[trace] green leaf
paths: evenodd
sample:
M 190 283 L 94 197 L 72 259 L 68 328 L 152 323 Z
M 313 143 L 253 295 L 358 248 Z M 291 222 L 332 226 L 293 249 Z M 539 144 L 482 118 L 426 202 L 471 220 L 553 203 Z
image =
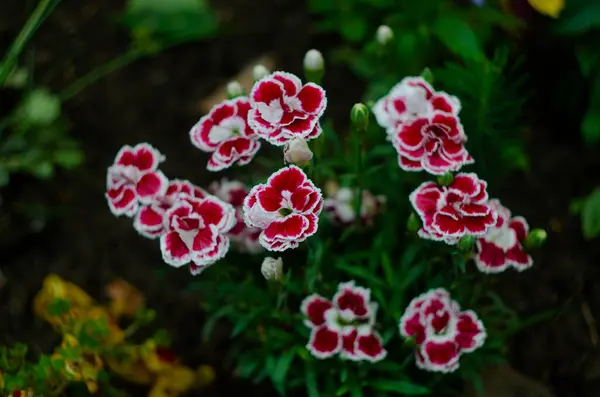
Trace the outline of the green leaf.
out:
M 464 59 L 477 60 L 483 58 L 483 51 L 479 39 L 466 21 L 456 14 L 445 14 L 438 17 L 434 23 L 433 28 L 433 32 L 436 36 L 450 51 Z
M 381 379 L 379 380 L 374 380 L 369 382 L 369 385 L 376 390 L 396 393 L 406 395 L 425 395 L 430 393 L 430 391 L 427 387 L 416 384 L 409 381 L 403 380 L 393 380 Z
M 282 354 L 278 359 L 273 372 L 270 374 L 273 385 L 281 395 L 285 395 L 285 382 L 288 372 L 293 361 L 296 356 L 296 350 L 293 349 L 289 349 Z
M 575 11 L 561 17 L 555 28 L 555 33 L 566 35 L 571 35 L 580 34 L 597 27 L 600 27 L 600 2 L 596 1 L 589 1 L 588 4 L 584 4 Z
M 306 388 L 308 397 L 319 397 L 320 395 L 319 393 L 317 379 L 314 366 L 314 361 L 305 361 L 305 368 Z
M 341 22 L 341 32 L 344 37 L 348 40 L 354 42 L 358 42 L 365 38 L 367 31 L 368 27 L 367 22 L 360 14 L 351 14 L 351 15 L 344 17 Z
M 599 235 L 600 235 L 600 188 L 596 188 L 586 200 L 581 213 L 581 219 L 584 237 L 587 239 L 591 239 Z

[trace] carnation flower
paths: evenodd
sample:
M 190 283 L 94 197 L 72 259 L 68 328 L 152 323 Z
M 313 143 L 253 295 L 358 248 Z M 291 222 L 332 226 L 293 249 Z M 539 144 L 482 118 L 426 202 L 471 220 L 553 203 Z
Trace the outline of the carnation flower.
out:
M 267 183 L 254 186 L 245 199 L 243 211 L 246 224 L 251 227 L 262 229 L 259 239 L 260 243 L 269 251 L 281 251 L 298 247 L 299 243 L 314 234 L 318 227 L 318 217 L 323 207 L 323 200 L 320 189 L 313 184 L 299 167 L 292 165 L 281 169 L 269 177 Z
M 498 199 L 489 200 L 489 204 L 498 214 L 496 224 L 484 235 L 476 240 L 476 246 L 474 256 L 475 263 L 480 271 L 486 273 L 496 273 L 503 272 L 511 266 L 520 272 L 529 268 L 533 265 L 533 260 L 525 251 L 523 247 L 523 243 L 529 232 L 529 227 L 527 222 L 522 216 L 512 217 L 510 210 L 502 205 Z
M 207 167 L 208 171 L 219 171 L 230 167 L 234 164 L 243 165 L 248 164 L 259 150 L 261 145 L 258 137 L 247 122 L 248 112 L 250 108 L 250 103 L 246 97 L 241 97 L 224 101 L 214 107 L 194 125 L 190 131 L 190 137 L 193 145 L 205 152 L 212 153 L 209 159 Z
M 433 182 L 425 182 L 412 192 L 409 198 L 416 212 L 420 217 L 423 223 L 422 228 L 418 231 L 420 237 L 433 240 L 444 241 L 449 244 L 453 244 L 466 235 L 483 236 L 496 222 L 497 213 L 488 203 L 487 183 L 479 179 L 475 173 L 462 173 L 456 175 L 452 183 L 448 186 L 440 186 Z
M 473 159 L 464 147 L 467 138 L 457 115 L 439 111 L 423 114 L 403 123 L 399 123 L 393 130 L 391 137 L 394 146 L 398 153 L 399 167 L 407 171 L 419 171 L 424 170 L 434 175 L 442 175 L 451 171 L 458 171 L 463 165 L 475 163 Z
M 372 110 L 379 125 L 387 130 L 390 135 L 399 123 L 409 122 L 418 117 L 426 117 L 435 110 L 457 115 L 461 108 L 460 102 L 457 97 L 449 95 L 444 92 L 436 92 L 426 80 L 421 77 L 406 77 L 394 86 L 388 94 L 378 100 L 374 105 Z
M 281 146 L 289 142 L 292 138 L 297 137 L 307 140 L 313 139 L 320 135 L 322 131 L 319 123 L 319 119 L 325 110 L 327 102 L 324 89 L 313 83 L 302 84 L 301 80 L 295 75 L 284 72 L 276 72 L 255 83 L 250 94 L 251 109 L 248 114 L 248 122 L 258 135 L 274 145 Z
M 176 179 L 170 181 L 167 189 L 164 195 L 154 197 L 151 203 L 142 206 L 135 216 L 134 223 L 134 227 L 139 233 L 145 237 L 153 239 L 159 237 L 166 232 L 168 227 L 166 213 L 180 198 L 188 196 L 196 198 L 205 198 L 209 193 L 185 180 L 180 180 Z
M 213 196 L 209 196 L 200 199 L 188 196 L 179 200 L 166 212 L 167 222 L 167 230 L 160 238 L 160 244 L 163 260 L 174 267 L 180 267 L 189 263 L 191 273 L 195 275 L 225 256 L 229 248 L 230 241 L 226 235 L 235 223 L 235 210 L 232 206 Z
M 380 335 L 373 329 L 378 305 L 370 300 L 370 290 L 362 287 L 355 286 L 354 281 L 339 284 L 337 292 L 332 301 L 315 294 L 309 296 L 301 303 L 301 310 L 305 317 L 305 325 L 311 329 L 310 339 L 306 347 L 317 358 L 324 359 L 339 354 L 341 358 L 356 361 L 366 360 L 372 362 L 380 361 L 387 355 L 387 351 L 384 349 Z
M 264 250 L 259 241 L 261 229 L 247 226 L 244 221 L 243 214 L 243 206 L 244 200 L 248 193 L 248 190 L 243 182 L 223 178 L 221 181 L 212 183 L 209 187 L 210 192 L 220 199 L 230 204 L 235 208 L 236 214 L 236 224 L 229 230 L 228 235 L 235 249 L 241 252 L 256 254 Z
M 430 371 L 445 372 L 452 372 L 458 369 L 461 354 L 472 352 L 484 344 L 486 336 L 485 328 L 474 311 L 469 310 L 461 312 L 459 304 L 450 299 L 450 294 L 445 290 L 440 288 L 431 290 L 413 299 L 408 306 L 400 320 L 399 327 L 401 335 L 406 338 L 411 338 L 416 346 L 416 363 L 419 368 Z
M 108 168 L 107 177 L 107 189 L 106 196 L 111 212 L 116 216 L 124 215 L 131 217 L 137 213 L 140 203 L 150 203 L 156 197 L 164 194 L 168 185 L 168 180 L 164 174 L 157 169 L 160 162 L 164 161 L 164 156 L 156 149 L 147 143 L 140 143 L 133 147 L 126 145 L 119 150 L 113 165 Z
M 343 225 L 352 224 L 356 218 L 355 198 L 356 194 L 352 188 L 346 187 L 340 187 L 335 184 L 324 201 L 324 209 L 330 216 L 334 222 Z M 367 190 L 363 190 L 363 195 L 361 205 L 361 216 L 362 220 L 365 225 L 372 225 L 374 217 L 381 211 L 382 207 L 386 201 L 386 197 L 381 195 L 375 196 Z

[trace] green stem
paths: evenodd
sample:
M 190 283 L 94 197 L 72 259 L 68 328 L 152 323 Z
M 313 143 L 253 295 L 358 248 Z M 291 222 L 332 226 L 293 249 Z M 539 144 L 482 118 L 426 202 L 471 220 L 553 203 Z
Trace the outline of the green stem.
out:
M 26 45 L 40 25 L 43 19 L 47 16 L 47 12 L 54 0 L 41 0 L 36 7 L 28 19 L 20 32 L 11 45 L 6 54 L 0 67 L 0 86 L 3 86 L 6 80 L 14 68 L 17 62 L 19 56 L 22 52 Z
M 357 187 L 357 195 L 355 199 L 355 211 L 357 224 L 360 225 L 362 221 L 362 211 L 363 191 L 364 187 L 363 168 L 364 168 L 363 161 L 363 154 L 362 141 L 361 130 L 355 127 L 354 130 L 355 170 L 356 175 Z
M 60 92 L 58 96 L 63 101 L 70 99 L 79 93 L 85 88 L 101 79 L 103 77 L 119 69 L 148 54 L 149 53 L 138 49 L 131 49 L 107 62 L 102 64 L 85 74 Z

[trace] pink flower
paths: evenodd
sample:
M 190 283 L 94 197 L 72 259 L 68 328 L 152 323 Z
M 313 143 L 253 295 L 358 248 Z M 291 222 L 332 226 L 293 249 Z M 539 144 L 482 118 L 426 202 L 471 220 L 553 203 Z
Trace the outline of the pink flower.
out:
M 126 145 L 119 150 L 113 165 L 108 168 L 107 177 L 107 188 L 106 197 L 112 213 L 117 216 L 124 215 L 131 217 L 137 213 L 140 203 L 150 203 L 157 196 L 164 194 L 168 185 L 168 180 L 162 172 L 157 170 L 159 163 L 164 160 L 164 156 L 156 149 L 147 143 L 140 143 L 133 147 Z
M 503 206 L 497 198 L 489 201 L 490 206 L 495 209 L 498 214 L 496 224 L 484 235 L 476 240 L 476 247 L 474 255 L 475 263 L 480 271 L 486 273 L 497 273 L 502 272 L 511 267 L 521 271 L 528 269 L 533 265 L 533 260 L 525 251 L 523 247 L 523 243 L 529 232 L 529 227 L 527 221 L 522 217 L 511 217 L 511 211 Z
M 206 152 L 212 153 L 208 162 L 207 169 L 211 171 L 219 171 L 230 167 L 235 163 L 242 165 L 248 164 L 259 150 L 261 145 L 258 137 L 247 122 L 250 103 L 247 97 L 241 97 L 230 100 L 226 100 L 212 108 L 210 112 L 199 120 L 190 131 L 190 137 L 193 145 Z
M 420 237 L 433 240 L 444 241 L 449 244 L 454 244 L 465 235 L 482 236 L 492 227 L 496 224 L 497 212 L 488 204 L 487 182 L 480 180 L 475 173 L 462 173 L 456 175 L 452 183 L 448 186 L 440 186 L 432 182 L 425 182 L 412 192 L 409 198 L 415 210 L 422 220 L 423 225 L 419 232 Z
M 459 304 L 451 300 L 448 292 L 443 289 L 433 289 L 413 299 L 410 303 L 400 320 L 399 327 L 401 335 L 406 338 L 411 338 L 416 346 L 416 363 L 418 367 L 429 371 L 446 372 L 454 372 L 459 366 L 459 359 L 462 353 L 472 352 L 484 344 L 486 336 L 485 328 L 474 312 L 469 310 L 461 312 Z
M 253 187 L 245 199 L 243 211 L 246 225 L 262 229 L 259 239 L 262 246 L 271 251 L 281 251 L 298 247 L 299 243 L 317 232 L 318 224 L 318 217 L 323 207 L 323 199 L 320 191 L 299 167 L 292 165 L 279 170 L 269 177 L 266 184 L 261 184 Z
M 331 217 L 334 222 L 343 225 L 347 225 L 355 221 L 356 217 L 355 198 L 356 193 L 350 187 L 337 187 L 332 191 L 324 201 L 324 209 Z M 372 225 L 375 216 L 379 214 L 383 206 L 386 201 L 386 197 L 381 195 L 375 196 L 367 190 L 363 190 L 363 196 L 361 204 L 361 217 L 364 224 L 368 226 Z
M 315 294 L 309 296 L 301 303 L 301 311 L 305 316 L 305 325 L 311 329 L 311 335 L 307 347 L 313 356 L 323 359 L 339 354 L 341 358 L 356 361 L 366 360 L 372 362 L 380 361 L 387 355 L 387 351 L 384 349 L 380 335 L 373 329 L 378 305 L 370 300 L 370 290 L 356 286 L 353 281 L 340 283 L 337 292 L 332 301 Z
M 251 109 L 248 115 L 248 124 L 255 130 L 258 135 L 274 145 L 281 146 L 287 143 L 294 137 L 302 138 L 308 140 L 315 138 L 321 134 L 319 119 L 325 110 L 327 102 L 325 92 L 321 87 L 313 83 L 302 84 L 301 80 L 295 75 L 284 72 L 276 72 L 255 83 L 250 94 Z
M 166 211 L 167 225 L 167 230 L 160 238 L 160 244 L 163 260 L 174 267 L 180 267 L 189 263 L 191 273 L 195 275 L 225 256 L 229 248 L 230 241 L 226 234 L 235 224 L 235 211 L 232 206 L 213 196 L 208 196 L 204 198 L 197 198 L 186 196 L 177 201 L 171 208 Z
M 442 175 L 450 171 L 458 171 L 463 165 L 475 163 L 473 159 L 464 147 L 467 138 L 457 115 L 439 111 L 423 114 L 411 120 L 397 125 L 393 130 L 391 137 L 394 146 L 398 153 L 399 167 L 407 171 L 419 171 L 424 170 L 434 175 Z
M 230 204 L 235 208 L 236 214 L 236 224 L 229 230 L 228 235 L 235 248 L 240 252 L 244 252 L 253 254 L 261 252 L 264 250 L 262 246 L 259 242 L 259 237 L 262 231 L 261 229 L 254 227 L 250 227 L 246 225 L 243 216 L 243 206 L 244 200 L 248 193 L 248 189 L 246 188 L 245 184 L 239 181 L 232 181 L 224 178 L 219 182 L 213 182 L 209 187 L 210 192 L 220 199 Z
M 449 95 L 443 92 L 436 92 L 426 80 L 421 77 L 406 77 L 394 86 L 387 95 L 379 99 L 374 105 L 372 110 L 379 125 L 391 133 L 399 123 L 409 122 L 418 117 L 426 116 L 436 110 L 453 114 L 458 114 L 461 108 L 460 101 L 454 96 Z
M 175 203 L 183 197 L 189 196 L 200 199 L 209 196 L 207 192 L 200 188 L 191 184 L 189 181 L 176 179 L 170 181 L 167 189 L 164 195 L 154 197 L 151 203 L 142 206 L 135 216 L 134 227 L 140 234 L 148 238 L 154 239 L 159 237 L 166 232 L 168 226 L 166 213 Z

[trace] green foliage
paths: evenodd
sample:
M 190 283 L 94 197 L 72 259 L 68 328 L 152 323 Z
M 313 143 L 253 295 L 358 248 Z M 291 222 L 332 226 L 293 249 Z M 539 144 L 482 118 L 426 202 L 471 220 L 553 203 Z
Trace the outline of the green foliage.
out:
M 205 0 L 129 0 L 124 11 L 123 20 L 132 31 L 139 44 L 139 40 L 150 39 L 164 45 L 168 43 L 203 39 L 214 33 L 217 26 L 215 15 Z
M 571 208 L 573 212 L 581 214 L 581 221 L 583 234 L 586 239 L 592 239 L 600 235 L 600 188 L 596 188 L 589 196 L 581 200 L 577 200 Z

